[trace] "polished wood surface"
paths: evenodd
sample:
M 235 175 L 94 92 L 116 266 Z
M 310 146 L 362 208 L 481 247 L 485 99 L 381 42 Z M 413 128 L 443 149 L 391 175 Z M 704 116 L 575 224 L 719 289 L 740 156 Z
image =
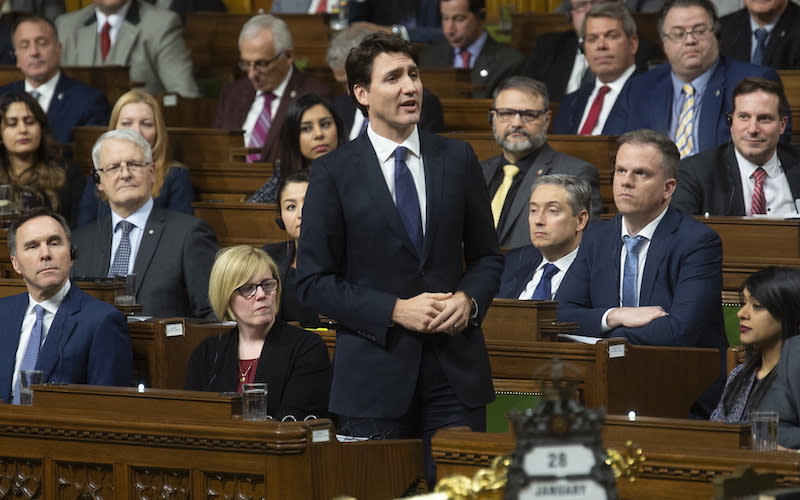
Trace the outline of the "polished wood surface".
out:
M 229 246 L 241 244 L 246 244 L 259 247 L 265 244 L 288 240 L 288 234 L 277 226 L 275 220 L 281 214 L 276 204 L 218 202 L 210 201 L 202 201 L 193 203 L 195 216 L 202 218 L 209 223 L 217 236 L 220 246 Z
M 395 440 L 348 443 L 337 443 L 331 422 L 323 419 L 305 422 L 242 422 L 236 414 L 236 397 L 194 392 L 147 390 L 139 394 L 135 389 L 76 386 L 35 386 L 33 407 L 0 404 L 0 448 L 3 456 L 0 466 L 0 493 L 8 494 L 8 484 L 29 488 L 29 498 L 85 498 L 124 499 L 137 498 L 270 498 L 288 500 L 328 500 L 343 493 L 363 499 L 396 499 L 422 477 L 422 448 L 419 440 Z M 10 498 L 26 498 L 19 493 L 12 493 Z
M 491 132 L 491 126 L 488 121 L 488 113 L 492 106 L 492 99 L 475 99 L 459 97 L 451 97 L 439 94 L 443 110 L 445 131 L 451 132 L 456 131 L 482 132 L 484 133 Z M 482 159 L 480 155 L 478 159 Z
M 133 87 L 141 86 L 144 82 L 131 82 L 128 67 L 124 66 L 62 66 L 61 70 L 68 76 L 84 83 L 102 92 L 108 100 L 112 107 L 118 98 Z M 25 79 L 22 73 L 15 65 L 0 65 L 0 86 Z

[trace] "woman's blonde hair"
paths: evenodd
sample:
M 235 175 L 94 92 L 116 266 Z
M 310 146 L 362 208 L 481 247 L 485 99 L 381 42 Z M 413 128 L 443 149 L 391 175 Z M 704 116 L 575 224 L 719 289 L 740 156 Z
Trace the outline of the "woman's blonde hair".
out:
M 156 178 L 151 193 L 154 198 L 158 197 L 168 171 L 172 165 L 172 161 L 168 166 L 168 135 L 166 126 L 160 106 L 154 97 L 140 90 L 132 90 L 127 92 L 118 98 L 111 113 L 109 124 L 109 130 L 116 129 L 120 114 L 123 107 L 128 104 L 135 103 L 142 103 L 146 104 L 151 108 L 154 118 L 156 135 L 155 142 L 152 146 L 153 161 L 155 165 Z
M 282 287 L 277 264 L 264 250 L 246 245 L 240 245 L 222 249 L 218 252 L 210 274 L 209 285 L 209 299 L 213 310 L 219 320 L 224 321 L 237 321 L 230 307 L 231 298 L 238 288 L 268 270 L 278 282 L 276 294 L 275 312 L 277 316 L 280 303 Z

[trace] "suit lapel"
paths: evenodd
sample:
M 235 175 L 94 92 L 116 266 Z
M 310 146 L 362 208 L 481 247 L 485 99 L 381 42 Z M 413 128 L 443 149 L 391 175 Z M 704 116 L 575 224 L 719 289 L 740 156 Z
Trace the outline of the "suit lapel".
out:
M 570 123 L 569 125 L 571 133 L 576 134 L 579 132 L 580 122 L 584 111 L 589 101 L 590 96 L 594 89 L 594 84 L 590 85 L 586 85 L 578 89 L 578 90 L 573 101 L 573 108 L 569 110 Z
M 60 117 L 64 115 L 66 106 L 65 101 L 65 97 L 66 87 L 68 86 L 66 81 L 67 77 L 62 71 L 57 83 L 54 93 L 49 105 L 47 112 L 48 117 L 52 123 L 56 122 Z M 50 126 L 55 126 L 54 124 Z
M 434 214 L 441 214 L 444 209 L 443 205 L 444 173 L 447 159 L 443 157 L 441 153 L 442 147 L 434 147 L 433 143 L 437 137 L 420 133 L 420 146 L 425 174 L 426 196 L 426 228 L 424 238 L 424 249 L 421 261 L 425 262 L 430 253 L 436 229 L 434 221 L 440 219 Z
M 793 200 L 797 200 L 800 199 L 800 164 L 798 164 L 798 157 L 790 153 L 779 145 L 778 150 L 778 156 L 791 190 Z
M 668 251 L 674 244 L 674 234 L 678 227 L 679 213 L 674 209 L 668 208 L 666 214 L 659 224 L 653 236 L 652 240 L 648 249 L 641 283 L 640 294 L 640 305 L 647 305 L 651 303 L 653 288 L 652 284 L 656 283 L 658 278 L 658 274 L 662 267 L 662 263 Z
M 29 297 L 27 293 L 23 293 L 7 299 L 5 306 L 1 309 L 4 325 L 2 335 L 0 339 L 0 371 L 0 401 L 7 401 L 10 396 L 14 370 L 16 362 L 16 354 L 19 344 L 21 329 L 27 307 Z
M 44 380 L 49 381 L 55 369 L 58 365 L 63 347 L 69 339 L 77 325 L 75 316 L 80 310 L 80 300 L 77 289 L 74 282 L 58 309 L 49 330 L 45 341 L 40 352 L 36 367 L 44 372 Z
M 530 197 L 524 193 L 530 193 L 533 184 L 538 177 L 549 173 L 554 156 L 554 152 L 546 143 L 536 156 L 535 160 L 529 167 L 518 188 L 510 206 L 508 214 L 501 228 L 498 236 L 500 241 L 504 241 L 513 228 L 518 224 L 528 223 L 524 220 L 527 216 Z
M 135 261 L 133 271 L 136 275 L 136 293 L 137 296 L 146 277 L 149 267 L 165 228 L 165 215 L 162 210 L 154 206 L 145 226 Z
M 651 109 L 670 110 L 666 113 L 661 112 L 655 113 L 650 113 L 649 115 L 653 121 L 653 128 L 660 131 L 669 136 L 671 133 L 671 121 L 673 105 L 673 97 L 674 93 L 671 79 L 669 75 L 669 68 L 668 66 L 656 90 L 649 95 L 657 96 L 661 99 L 661 103 L 653 103 Z M 635 105 L 638 103 L 632 103 Z
M 129 22 L 123 22 L 118 31 L 116 40 L 112 47 L 106 62 L 113 64 L 126 65 L 130 65 L 131 53 L 140 35 L 140 27 Z
M 719 179 L 720 184 L 728 182 L 727 191 L 731 193 L 729 205 L 726 210 L 722 215 L 727 215 L 745 213 L 745 206 L 743 192 L 743 187 L 741 181 L 741 176 L 734 150 L 733 144 L 731 142 L 726 149 L 724 164 L 728 179 Z
M 525 274 L 520 275 L 520 280 L 516 288 L 513 293 L 515 298 L 519 297 L 526 287 L 528 283 L 532 280 L 537 268 L 541 264 L 543 257 L 539 252 L 534 252 L 529 249 L 521 256 L 525 261 L 529 261 L 529 272 Z M 526 262 L 523 262 L 521 269 L 525 269 Z
M 77 38 L 77 45 L 80 49 L 77 55 L 77 59 L 78 65 L 85 66 L 93 66 L 101 63 L 99 45 L 99 35 L 97 29 L 96 17 L 92 6 L 91 17 L 87 23 L 83 25 L 78 29 Z
M 724 89 L 726 84 L 724 56 L 720 56 L 718 64 L 711 76 L 705 90 L 702 100 L 701 116 L 698 124 L 699 128 L 698 133 L 698 144 L 695 145 L 695 150 L 699 152 L 708 147 L 712 147 L 716 145 L 717 126 L 723 107 Z
M 299 71 L 296 67 L 292 67 L 292 75 L 284 90 L 284 94 L 280 100 L 279 105 L 274 117 L 272 117 L 272 123 L 280 125 L 284 121 L 289 105 L 298 97 L 298 91 L 296 88 L 298 85 Z M 277 130 L 269 129 L 264 146 L 263 151 L 267 152 L 271 151 L 278 139 L 279 134 Z M 264 159 L 268 161 L 270 160 L 265 153 Z

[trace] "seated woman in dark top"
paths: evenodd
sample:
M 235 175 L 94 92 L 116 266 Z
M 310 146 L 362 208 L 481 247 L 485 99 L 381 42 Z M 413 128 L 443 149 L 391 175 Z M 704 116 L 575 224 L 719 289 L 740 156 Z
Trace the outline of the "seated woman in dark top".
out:
M 276 318 L 280 304 L 281 288 L 277 265 L 263 250 L 243 245 L 221 249 L 212 268 L 209 283 L 209 297 L 212 308 L 220 320 L 234 320 L 237 324 L 228 333 L 207 338 L 195 349 L 190 358 L 186 374 L 185 389 L 218 392 L 241 392 L 243 383 L 264 382 L 268 384 L 268 414 L 278 420 L 290 414 L 299 420 L 311 415 L 321 417 L 327 415 L 330 375 L 330 364 L 326 347 L 321 337 L 289 325 Z
M 156 169 L 156 177 L 152 193 L 155 206 L 189 214 L 193 212 L 192 205 L 194 194 L 188 168 L 180 163 L 172 161 L 168 149 L 168 141 L 167 128 L 160 108 L 155 98 L 141 90 L 131 90 L 119 97 L 112 110 L 109 125 L 109 130 L 128 128 L 135 130 L 150 144 Z M 86 182 L 80 202 L 80 212 L 78 218 L 78 227 L 110 214 L 110 207 L 100 196 L 95 184 L 91 178 Z
M 316 94 L 304 94 L 289 105 L 286 118 L 281 128 L 279 140 L 280 148 L 273 170 L 273 176 L 246 201 L 261 203 L 277 203 L 278 188 L 291 173 L 298 171 L 308 171 L 313 160 L 326 154 L 348 141 L 342 120 L 327 100 Z
M 287 232 L 291 239 L 288 241 L 265 245 L 263 248 L 277 263 L 283 287 L 279 317 L 285 321 L 298 321 L 305 327 L 315 327 L 320 325 L 318 314 L 313 310 L 302 305 L 297 298 L 296 287 L 296 263 L 297 247 L 300 235 L 303 206 L 306 192 L 309 184 L 308 172 L 300 171 L 291 174 L 285 179 L 279 190 L 279 199 L 280 217 L 276 219 L 276 224 Z
M 22 211 L 41 206 L 49 207 L 60 214 L 74 226 L 84 177 L 76 166 L 63 160 L 59 148 L 50 135 L 51 131 L 47 117 L 37 101 L 27 93 L 11 93 L 3 96 L 0 100 L 0 130 L 2 134 L 2 145 L 0 145 L 0 184 L 12 185 L 12 201 L 18 211 Z
M 748 422 L 749 412 L 758 407 L 761 400 L 775 379 L 775 366 L 779 362 L 784 341 L 800 333 L 800 269 L 769 267 L 750 275 L 741 287 L 742 307 L 737 314 L 740 324 L 740 340 L 746 348 L 746 360 L 732 370 L 728 377 L 721 401 L 711 416 L 711 420 L 732 423 Z

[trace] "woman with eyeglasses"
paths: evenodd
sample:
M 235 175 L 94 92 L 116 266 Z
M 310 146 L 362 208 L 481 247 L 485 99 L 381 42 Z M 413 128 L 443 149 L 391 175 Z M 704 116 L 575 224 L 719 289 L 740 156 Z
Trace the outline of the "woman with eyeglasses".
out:
M 109 122 L 109 130 L 121 129 L 125 128 L 134 130 L 144 137 L 151 146 L 156 170 L 156 178 L 152 192 L 155 206 L 189 214 L 193 213 L 192 204 L 194 197 L 189 171 L 185 166 L 169 159 L 167 128 L 158 103 L 153 96 L 139 90 L 132 90 L 120 96 L 115 104 Z M 86 183 L 81 200 L 77 226 L 81 226 L 110 214 L 110 209 L 107 203 L 101 200 L 95 184 L 91 179 Z
M 319 336 L 297 328 L 277 319 L 281 293 L 281 285 L 277 264 L 261 249 L 243 245 L 226 248 L 220 251 L 212 268 L 209 283 L 209 298 L 212 308 L 219 319 L 225 321 L 235 321 L 236 325 L 227 333 L 207 338 L 192 353 L 187 367 L 185 389 L 218 392 L 241 392 L 243 383 L 264 382 L 268 384 L 268 414 L 278 420 L 290 414 L 299 420 L 311 415 L 321 417 L 327 414 L 330 374 L 330 364 L 325 344 Z
M 2 145 L 0 145 L 0 185 L 11 185 L 11 199 L 2 201 L 11 203 L 17 211 L 22 212 L 38 207 L 48 207 L 59 213 L 74 227 L 80 196 L 84 181 L 84 177 L 76 166 L 69 162 L 65 161 L 56 143 L 52 138 L 48 118 L 35 98 L 24 92 L 5 94 L 0 101 L 0 131 L 2 135 Z

